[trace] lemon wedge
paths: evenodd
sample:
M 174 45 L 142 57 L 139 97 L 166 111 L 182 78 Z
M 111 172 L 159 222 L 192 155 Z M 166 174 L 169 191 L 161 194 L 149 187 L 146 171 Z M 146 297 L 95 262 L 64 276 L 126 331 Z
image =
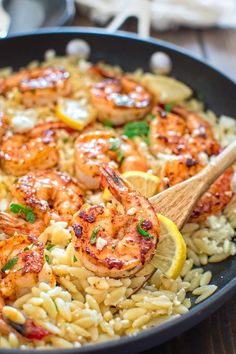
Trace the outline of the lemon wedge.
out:
M 186 259 L 186 245 L 184 240 L 176 225 L 169 219 L 160 214 L 156 214 L 160 222 L 160 235 L 155 254 L 152 259 L 151 263 L 155 268 L 159 269 L 167 276 L 174 279 L 178 277 L 180 274 Z
M 137 191 L 138 191 L 144 196 L 148 198 L 156 194 L 158 191 L 160 183 L 160 179 L 156 176 L 152 174 L 140 171 L 128 171 L 124 173 L 123 172 L 122 177 L 123 177 L 129 181 L 134 187 Z M 110 201 L 112 198 L 111 194 L 107 188 L 105 188 L 102 196 L 104 201 Z
M 152 174 L 140 171 L 128 171 L 122 174 L 122 176 L 126 179 L 133 185 L 135 189 L 141 193 L 144 196 L 148 198 L 151 197 L 157 193 L 160 185 L 160 179 L 156 176 Z
M 56 108 L 56 114 L 58 118 L 70 127 L 77 130 L 83 130 L 85 126 L 95 120 L 96 114 L 96 113 L 93 107 L 87 102 L 85 98 L 83 98 L 79 100 L 74 100 L 65 98 L 61 98 Z
M 181 82 L 173 78 L 161 75 L 145 74 L 144 77 L 143 82 L 146 87 L 155 95 L 160 98 L 160 101 L 165 103 L 169 102 L 173 103 L 185 100 L 189 98 L 192 94 L 192 90 L 187 86 Z

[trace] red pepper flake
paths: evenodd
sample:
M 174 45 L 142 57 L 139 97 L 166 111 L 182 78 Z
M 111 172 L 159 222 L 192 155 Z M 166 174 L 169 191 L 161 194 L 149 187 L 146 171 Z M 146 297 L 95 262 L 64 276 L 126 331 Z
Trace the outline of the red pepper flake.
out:
M 25 329 L 23 334 L 22 332 L 22 335 L 30 340 L 40 340 L 47 336 L 51 334 L 49 331 L 38 325 L 32 320 L 31 319 L 27 319 L 25 325 Z

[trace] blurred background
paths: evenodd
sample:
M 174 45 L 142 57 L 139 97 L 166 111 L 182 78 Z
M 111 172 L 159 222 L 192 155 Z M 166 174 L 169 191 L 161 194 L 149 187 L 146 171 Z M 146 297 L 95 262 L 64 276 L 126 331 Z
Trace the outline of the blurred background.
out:
M 195 55 L 209 61 L 235 79 L 236 75 L 236 0 L 117 0 L 0 0 L 0 38 L 12 33 L 32 30 L 36 31 L 38 28 L 69 25 L 76 26 L 88 26 L 107 27 L 113 31 L 118 27 L 123 30 L 136 32 L 145 37 L 149 36 L 169 41 L 187 49 Z

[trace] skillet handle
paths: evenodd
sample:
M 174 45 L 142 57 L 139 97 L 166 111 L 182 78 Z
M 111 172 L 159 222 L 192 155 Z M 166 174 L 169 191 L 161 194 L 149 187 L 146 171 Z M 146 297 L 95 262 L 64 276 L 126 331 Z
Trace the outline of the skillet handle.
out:
M 107 27 L 108 32 L 114 32 L 120 28 L 121 26 L 128 18 L 132 17 L 136 17 L 138 22 L 138 34 L 142 37 L 147 39 L 150 35 L 151 18 L 150 7 L 150 1 L 148 0 L 129 0 L 126 5 L 122 12 L 118 13 L 110 23 Z
M 6 11 L 3 6 L 2 0 L 0 0 L 0 38 L 3 38 L 7 36 L 10 24 L 10 17 L 8 13 Z

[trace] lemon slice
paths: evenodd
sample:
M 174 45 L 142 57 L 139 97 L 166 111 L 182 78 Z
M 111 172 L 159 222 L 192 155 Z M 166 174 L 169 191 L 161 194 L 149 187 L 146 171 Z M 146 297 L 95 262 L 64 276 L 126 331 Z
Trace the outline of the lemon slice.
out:
M 157 193 L 159 188 L 160 183 L 160 179 L 156 176 L 152 174 L 140 171 L 128 171 L 122 174 L 122 176 L 126 179 L 133 185 L 135 189 L 141 193 L 144 196 L 148 198 L 151 197 Z M 103 197 L 104 201 L 108 201 L 112 199 L 112 198 L 111 194 L 107 188 L 105 188 L 103 193 Z
M 186 259 L 186 245 L 184 240 L 176 225 L 169 219 L 160 214 L 157 214 L 160 224 L 161 229 L 160 234 L 159 241 L 157 245 L 156 252 L 151 261 L 151 264 L 156 268 L 161 270 L 164 274 L 173 279 L 177 278 L 180 274 Z
M 157 193 L 160 185 L 160 179 L 156 176 L 152 174 L 140 171 L 128 171 L 122 174 L 122 176 L 130 182 L 134 187 L 137 190 L 144 196 L 148 198 L 151 197 Z
M 93 107 L 87 102 L 85 98 L 83 98 L 79 100 L 75 100 L 63 98 L 61 98 L 56 108 L 56 114 L 59 119 L 65 123 L 70 127 L 77 130 L 83 130 L 85 126 L 92 122 L 95 118 L 96 117 L 96 113 Z
M 160 101 L 165 103 L 169 102 L 173 103 L 185 100 L 191 96 L 192 94 L 192 90 L 187 86 L 181 82 L 173 78 L 160 75 L 146 74 L 144 76 L 143 82 L 148 89 L 155 95 L 160 98 Z

